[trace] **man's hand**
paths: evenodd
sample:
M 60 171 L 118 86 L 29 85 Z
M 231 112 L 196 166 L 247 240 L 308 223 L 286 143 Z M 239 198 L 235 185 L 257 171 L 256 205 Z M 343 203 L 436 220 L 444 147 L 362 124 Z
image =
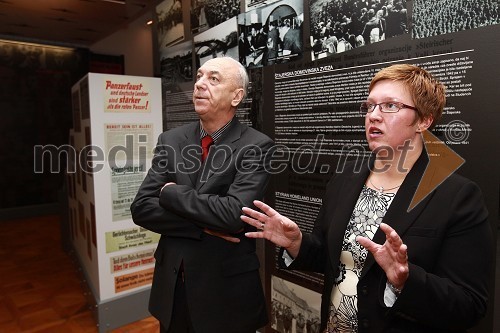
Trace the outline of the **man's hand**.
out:
M 236 237 L 234 237 L 228 234 L 220 232 L 215 231 L 205 228 L 204 231 L 206 233 L 223 239 L 227 241 L 235 243 L 239 243 L 240 241 L 240 239 Z
M 169 182 L 164 185 L 163 186 L 160 191 L 160 195 L 161 193 L 165 187 L 169 186 L 170 185 L 175 185 L 177 184 L 173 182 Z

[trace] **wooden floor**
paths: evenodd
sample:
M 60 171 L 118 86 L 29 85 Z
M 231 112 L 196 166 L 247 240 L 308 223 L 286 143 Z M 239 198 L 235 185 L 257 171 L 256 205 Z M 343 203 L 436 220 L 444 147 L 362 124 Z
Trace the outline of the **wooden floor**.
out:
M 62 250 L 58 215 L 6 222 L 0 221 L 0 333 L 32 332 L 41 333 L 94 333 L 98 332 L 95 321 L 83 295 L 84 291 L 80 284 L 80 275 L 77 264 Z M 117 333 L 155 333 L 159 332 L 158 322 L 154 318 L 150 317 L 145 319 L 111 331 Z M 495 309 L 500 308 L 500 230 L 498 238 Z M 492 332 L 500 332 L 500 316 L 494 316 L 494 327 Z
M 33 332 L 42 333 L 77 333 L 81 332 L 90 333 L 98 332 L 95 321 L 88 307 L 80 282 L 80 276 L 76 263 L 62 250 L 58 215 L 37 218 L 4 222 L 0 222 L 0 333 Z M 160 330 L 156 319 L 150 317 L 115 330 L 111 332 L 148 333 L 156 333 Z

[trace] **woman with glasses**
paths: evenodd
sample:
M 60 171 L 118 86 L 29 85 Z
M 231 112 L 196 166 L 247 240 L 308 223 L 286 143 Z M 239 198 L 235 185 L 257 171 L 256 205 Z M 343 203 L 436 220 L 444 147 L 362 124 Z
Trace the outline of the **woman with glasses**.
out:
M 378 72 L 370 82 L 368 99 L 359 106 L 365 117 L 366 138 L 373 157 L 358 173 L 354 163 L 347 165 L 342 172 L 334 175 L 327 186 L 323 204 L 311 233 L 302 233 L 297 224 L 262 202 L 254 202 L 261 212 L 247 208 L 243 209 L 242 221 L 259 228 L 256 232 L 248 232 L 246 237 L 267 239 L 282 247 L 279 257 L 280 267 L 324 273 L 324 286 L 321 310 L 321 332 L 462 332 L 475 325 L 486 313 L 489 281 L 493 265 L 493 244 L 490 226 L 480 190 L 473 182 L 453 173 L 411 210 L 410 204 L 429 161 L 422 133 L 432 128 L 441 116 L 445 103 L 445 87 L 426 71 L 413 65 L 403 64 L 388 67 Z

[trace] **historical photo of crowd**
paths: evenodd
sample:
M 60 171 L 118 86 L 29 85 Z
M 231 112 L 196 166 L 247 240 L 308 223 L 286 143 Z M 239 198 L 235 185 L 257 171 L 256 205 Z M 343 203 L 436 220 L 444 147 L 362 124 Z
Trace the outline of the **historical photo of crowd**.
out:
M 271 283 L 272 294 L 271 301 L 271 327 L 278 332 L 283 333 L 320 333 L 320 308 L 321 296 L 320 294 L 286 280 L 272 276 Z
M 499 12 L 499 0 L 445 0 L 437 1 L 413 0 L 412 27 L 412 38 L 422 38 L 476 28 L 500 23 Z
M 158 43 L 161 48 L 171 45 L 184 39 L 184 26 L 182 18 L 182 4 L 180 0 L 165 0 L 156 6 L 156 16 L 158 36 Z
M 198 33 L 214 27 L 236 16 L 240 13 L 240 0 L 191 0 L 190 15 L 191 13 L 191 29 L 193 33 Z
M 356 0 L 310 0 L 310 39 L 313 55 L 312 59 L 318 59 L 384 40 L 402 34 L 408 33 L 407 5 L 405 0 L 372 0 L 368 1 Z
M 238 61 L 238 45 L 237 22 L 237 17 L 234 17 L 214 27 L 195 36 L 194 35 L 194 40 L 196 60 L 196 65 L 201 66 L 210 59 L 219 57 L 228 56 Z
M 261 6 L 265 6 L 281 0 L 244 0 L 245 2 L 245 12 L 247 12 Z
M 238 19 L 239 27 L 239 36 L 238 40 L 239 60 L 243 65 L 249 68 L 258 67 L 298 60 L 302 58 L 303 48 L 302 35 L 303 37 L 303 2 L 300 0 L 294 0 L 290 1 L 282 1 L 241 14 Z

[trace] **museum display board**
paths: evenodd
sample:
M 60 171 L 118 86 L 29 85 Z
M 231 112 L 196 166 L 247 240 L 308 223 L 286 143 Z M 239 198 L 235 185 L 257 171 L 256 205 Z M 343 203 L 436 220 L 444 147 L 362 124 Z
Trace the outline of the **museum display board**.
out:
M 162 130 L 161 97 L 160 78 L 89 73 L 72 87 L 73 128 L 70 133 L 70 145 L 74 151 L 68 154 L 70 161 L 67 175 L 69 198 L 70 231 L 73 247 L 80 263 L 91 294 L 91 304 L 95 304 L 100 331 L 139 319 L 147 313 L 146 305 L 154 267 L 153 255 L 160 236 L 134 224 L 131 218 L 130 205 L 150 166 L 157 138 Z M 132 295 L 136 298 L 141 294 L 142 306 L 138 306 L 128 297 Z
M 500 44 L 496 42 L 500 33 L 499 1 L 466 1 L 382 0 L 372 1 L 350 0 L 270 0 L 221 0 L 166 0 L 156 9 L 159 66 L 157 71 L 163 82 L 165 130 L 196 119 L 190 99 L 195 70 L 209 58 L 232 56 L 248 69 L 252 83 L 251 95 L 237 116 L 272 137 L 282 153 L 282 163 L 276 168 L 265 201 L 298 223 L 303 231 L 310 231 L 321 206 L 326 183 L 347 160 L 368 155 L 364 129 L 364 114 L 359 113 L 359 104 L 367 98 L 370 78 L 381 68 L 397 63 L 411 63 L 427 69 L 447 86 L 447 101 L 441 121 L 426 140 L 446 146 L 446 151 L 458 159 L 453 170 L 475 181 L 482 190 L 490 216 L 491 229 L 497 230 L 499 218 L 499 180 L 500 161 L 497 151 L 498 133 L 496 126 L 500 121 L 498 110 L 498 88 L 500 84 Z M 284 332 L 282 309 L 289 308 L 292 331 L 296 330 L 298 314 L 302 313 L 309 322 L 307 332 L 315 332 L 319 318 L 320 293 L 322 289 L 322 275 L 278 269 L 276 262 L 278 249 L 266 242 L 264 261 L 265 287 L 271 319 L 265 332 Z M 471 332 L 493 332 L 494 304 L 500 304 L 494 297 L 493 278 L 488 314 Z M 182 15 L 173 16 L 173 9 L 182 11 Z

